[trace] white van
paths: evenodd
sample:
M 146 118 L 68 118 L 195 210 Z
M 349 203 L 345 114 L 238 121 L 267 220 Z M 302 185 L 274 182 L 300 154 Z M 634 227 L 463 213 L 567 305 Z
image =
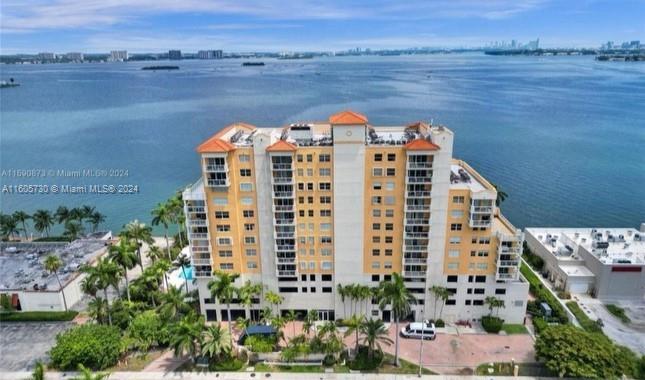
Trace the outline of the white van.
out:
M 400 332 L 400 335 L 405 338 L 412 338 L 417 339 L 434 340 L 436 337 L 435 327 L 434 323 L 422 322 L 413 322 L 402 328 Z

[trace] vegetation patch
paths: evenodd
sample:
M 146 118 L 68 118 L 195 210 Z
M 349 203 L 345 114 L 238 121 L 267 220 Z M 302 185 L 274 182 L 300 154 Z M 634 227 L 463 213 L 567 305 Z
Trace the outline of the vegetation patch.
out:
M 61 321 L 71 321 L 78 315 L 78 311 L 30 311 L 26 312 L 0 312 L 0 322 L 38 322 Z
M 571 301 L 566 303 L 567 306 L 575 316 L 578 321 L 583 329 L 591 333 L 598 333 L 602 334 L 603 332 L 601 327 L 598 322 L 590 319 L 583 311 L 575 301 Z
M 552 310 L 552 319 L 560 323 L 568 323 L 568 317 L 565 310 L 560 303 L 550 291 L 551 290 L 545 288 L 539 279 L 531 269 L 526 264 L 522 263 L 521 268 L 521 273 L 529 283 L 529 290 L 536 298 L 535 304 L 537 305 L 542 302 L 546 302 Z
M 497 362 L 493 363 L 487 363 L 479 365 L 476 369 L 476 375 L 481 376 L 514 376 L 514 367 L 513 363 L 507 362 Z M 518 376 L 550 377 L 557 376 L 552 372 L 542 363 L 515 363 L 518 367 Z
M 88 324 L 73 328 L 60 334 L 56 338 L 56 343 L 50 352 L 50 356 L 53 366 L 62 370 L 76 370 L 80 364 L 94 370 L 101 370 L 112 366 L 116 364 L 124 349 L 119 329 L 115 327 L 95 324 Z
M 631 322 L 630 318 L 626 315 L 625 310 L 625 309 L 613 304 L 606 304 L 605 306 L 608 311 L 622 322 L 625 324 L 629 324 Z
M 482 326 L 486 332 L 491 333 L 498 333 L 502 330 L 503 322 L 504 322 L 501 318 L 493 316 L 484 316 L 481 318 Z
M 245 366 L 245 361 L 242 360 L 233 356 L 226 356 L 209 364 L 209 369 L 212 371 L 227 371 L 231 372 L 240 370 Z
M 49 237 L 44 237 L 38 238 L 33 240 L 33 242 L 69 242 L 71 241 L 69 237 L 63 236 L 51 236 Z
M 245 347 L 246 347 L 253 352 L 260 353 L 264 353 L 273 352 L 277 344 L 277 336 L 251 336 L 245 339 Z
M 518 334 L 528 334 L 527 330 L 525 326 L 521 324 L 503 324 L 501 329 L 507 334 L 509 335 Z

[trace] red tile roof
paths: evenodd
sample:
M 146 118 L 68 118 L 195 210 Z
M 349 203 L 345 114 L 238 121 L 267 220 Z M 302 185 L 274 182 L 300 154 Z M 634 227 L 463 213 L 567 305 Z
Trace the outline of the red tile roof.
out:
M 363 125 L 367 124 L 368 120 L 366 116 L 362 114 L 350 110 L 346 110 L 335 114 L 329 117 L 329 123 L 333 125 Z
M 291 152 L 297 150 L 296 146 L 286 141 L 282 140 L 278 140 L 277 142 L 273 144 L 266 148 L 267 153 L 268 152 Z
M 216 136 L 212 137 L 197 147 L 197 153 L 223 153 L 231 151 L 235 149 L 235 146 L 223 140 L 219 139 L 216 134 Z
M 439 146 L 425 139 L 421 138 L 422 139 L 416 139 L 409 142 L 404 146 L 407 150 L 439 150 L 440 148 Z

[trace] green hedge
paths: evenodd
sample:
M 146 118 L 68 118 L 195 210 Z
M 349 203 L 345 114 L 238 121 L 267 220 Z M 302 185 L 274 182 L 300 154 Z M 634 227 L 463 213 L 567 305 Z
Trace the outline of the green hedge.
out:
M 503 324 L 504 320 L 498 317 L 492 316 L 484 316 L 481 318 L 482 326 L 486 332 L 491 333 L 498 333 L 501 331 Z
M 597 322 L 590 319 L 580 308 L 578 304 L 574 301 L 570 301 L 566 303 L 567 306 L 575 316 L 578 321 L 583 329 L 589 332 L 594 333 L 603 333 L 602 329 Z
M 78 312 L 76 311 L 32 311 L 28 312 L 4 312 L 0 313 L 0 322 L 36 322 L 59 321 L 71 321 L 77 316 Z
M 547 322 L 543 319 L 537 316 L 533 318 L 533 324 L 536 334 L 540 334 L 543 331 L 549 326 Z
M 44 237 L 38 238 L 33 240 L 33 242 L 68 242 L 72 241 L 67 237 L 61 236 L 51 236 L 49 237 Z
M 541 271 L 542 270 L 544 266 L 544 262 L 542 258 L 537 255 L 533 254 L 528 247 L 527 243 L 525 242 L 524 241 L 523 250 L 523 254 L 522 256 L 525 261 L 532 267 L 537 271 Z
M 631 322 L 630 318 L 625 314 L 625 310 L 622 308 L 616 305 L 612 304 L 606 304 L 605 306 L 608 311 L 624 323 L 627 324 Z
M 530 286 L 529 289 L 531 293 L 535 296 L 538 302 L 546 302 L 552 310 L 552 316 L 560 323 L 568 323 L 569 320 L 565 310 L 560 303 L 550 291 L 544 287 L 535 274 L 526 264 L 522 263 L 521 268 L 521 272 L 528 282 Z
M 53 366 L 62 370 L 76 370 L 80 364 L 93 370 L 102 370 L 116 364 L 119 358 L 124 351 L 124 345 L 122 341 L 120 331 L 117 327 L 93 324 L 87 324 L 70 329 L 57 335 L 55 346 L 51 349 L 50 354 L 51 362 Z

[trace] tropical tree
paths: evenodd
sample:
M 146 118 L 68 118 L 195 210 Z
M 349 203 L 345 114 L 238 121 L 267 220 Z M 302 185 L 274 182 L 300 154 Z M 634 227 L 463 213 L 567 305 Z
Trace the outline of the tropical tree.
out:
M 493 310 L 497 308 L 497 316 L 499 313 L 499 309 L 505 307 L 505 305 L 504 301 L 500 299 L 493 296 L 487 296 L 484 301 L 485 304 L 488 305 L 489 311 L 489 316 L 492 316 Z
M 232 341 L 232 323 L 230 309 L 230 302 L 237 293 L 237 289 L 234 285 L 235 280 L 239 277 L 239 274 L 231 274 L 220 271 L 215 271 L 215 279 L 207 283 L 212 297 L 216 298 L 220 304 L 225 302 L 227 309 L 228 330 Z
M 364 316 L 357 315 L 355 314 L 345 321 L 347 328 L 345 333 L 345 337 L 349 337 L 352 333 L 355 334 L 355 352 L 358 353 L 359 341 L 359 334 L 365 318 Z
M 250 319 L 249 319 L 241 316 L 237 318 L 235 322 L 235 325 L 238 330 L 243 331 L 247 329 L 250 325 L 251 322 Z
M 70 212 L 68 208 L 64 206 L 59 206 L 56 211 L 54 215 L 55 219 L 56 219 L 57 223 L 62 224 L 66 223 L 70 218 Z
M 200 348 L 199 345 L 204 325 L 203 317 L 198 317 L 193 314 L 185 315 L 179 322 L 171 325 L 170 334 L 169 346 L 174 350 L 174 355 L 178 357 L 185 353 L 187 353 L 191 358 L 194 361 L 199 352 Z
M 443 307 L 446 301 L 451 294 L 446 287 L 439 286 L 435 285 L 428 289 L 434 297 L 434 302 L 433 319 L 436 320 L 437 318 L 437 305 L 438 301 L 442 302 L 441 306 L 441 310 L 439 314 L 439 318 L 441 318 Z
M 143 259 L 141 253 L 141 249 L 142 243 L 152 244 L 154 241 L 152 237 L 152 228 L 144 224 L 139 222 L 137 219 L 126 224 L 122 233 L 123 236 L 130 240 L 132 240 L 136 247 L 136 253 L 138 257 L 140 267 L 143 272 Z
M 177 192 L 173 197 L 169 199 L 166 205 L 170 213 L 171 221 L 178 226 L 179 231 L 178 235 L 180 246 L 183 249 L 184 245 L 182 234 L 185 229 L 184 226 L 185 218 L 183 201 L 181 192 Z
M 343 285 L 339 283 L 337 286 L 337 295 L 341 297 L 341 301 L 343 305 L 343 317 L 346 318 L 347 314 L 345 300 L 346 302 L 347 293 L 346 289 Z
M 31 216 L 23 211 L 16 211 L 12 214 L 13 220 L 14 220 L 22 225 L 22 229 L 26 240 L 28 237 L 28 231 L 26 225 L 26 221 L 32 218 L 31 217 Z
M 63 299 L 64 305 L 64 310 L 67 311 L 67 305 L 65 293 L 63 290 L 63 286 L 58 275 L 58 271 L 61 267 L 63 263 L 61 259 L 57 255 L 49 254 L 45 259 L 43 264 L 45 269 L 49 272 L 54 274 L 56 278 L 60 288 Z
M 232 340 L 227 330 L 223 329 L 220 324 L 208 326 L 202 333 L 201 340 L 201 345 L 202 353 L 212 358 L 221 358 L 223 354 L 230 354 L 232 347 L 231 342 Z
M 285 319 L 287 323 L 292 323 L 292 327 L 293 331 L 292 332 L 292 336 L 294 336 L 296 335 L 295 328 L 295 323 L 292 322 L 295 322 L 297 320 L 298 316 L 298 315 L 295 310 L 291 309 L 289 310 L 288 310 L 285 316 Z
M 495 189 L 497 193 L 496 201 L 495 202 L 496 206 L 498 206 L 508 198 L 508 194 L 506 193 L 502 190 L 500 188 L 497 184 L 492 184 Z
M 304 333 L 308 336 L 309 336 L 311 329 L 314 325 L 317 320 L 318 322 L 318 311 L 316 310 L 309 310 L 306 315 L 304 319 L 302 328 L 303 332 Z
M 41 209 L 36 211 L 32 217 L 34 224 L 34 229 L 42 234 L 42 232 L 45 232 L 46 236 L 49 237 L 49 233 L 51 226 L 55 223 L 52 214 L 47 210 L 43 210 Z
M 168 284 L 167 273 L 172 267 L 172 265 L 170 261 L 166 259 L 161 259 L 156 261 L 152 267 L 151 266 L 152 270 L 156 275 L 159 280 L 163 278 L 164 282 L 164 288 L 167 290 L 169 286 Z
M 279 314 L 279 305 L 283 302 L 284 298 L 278 294 L 272 291 L 268 291 L 264 296 L 266 301 L 270 303 L 272 307 L 276 307 L 276 314 Z
M 30 380 L 45 380 L 45 368 L 42 362 L 41 361 L 37 361 L 35 365 L 34 369 L 31 375 Z
M 161 250 L 158 246 L 154 245 L 150 245 L 148 249 L 148 251 L 147 255 L 150 259 L 152 263 L 153 264 L 162 257 L 163 254 Z
M 87 205 L 83 205 L 80 209 L 81 213 L 81 220 L 82 220 L 89 224 L 90 221 L 93 213 L 95 212 L 95 207 Z
M 185 284 L 185 289 L 187 294 L 189 292 L 188 283 L 188 279 L 186 273 L 186 267 L 188 267 L 191 265 L 191 261 L 189 257 L 187 255 L 179 254 L 173 263 L 173 267 L 177 268 L 181 268 Z
M 250 308 L 253 303 L 254 299 L 262 292 L 262 285 L 259 283 L 253 283 L 248 280 L 238 289 L 238 298 L 240 302 L 245 308 L 245 314 L 247 318 L 252 319 Z
M 85 276 L 82 280 L 80 284 L 80 288 L 82 292 L 96 299 L 99 288 L 98 290 L 97 286 L 96 281 L 89 276 Z
M 88 303 L 87 313 L 88 311 L 89 316 L 95 320 L 99 323 L 105 323 L 107 318 L 108 312 L 107 300 L 100 297 L 96 297 Z
M 72 208 L 69 212 L 68 218 L 66 222 L 76 221 L 80 223 L 82 223 L 84 217 L 84 213 L 82 209 L 80 208 Z
M 339 337 L 338 332 L 338 328 L 335 322 L 331 321 L 326 321 L 320 328 L 318 332 L 318 338 L 321 340 L 323 352 L 327 355 L 332 355 L 335 357 L 343 351 L 344 345 L 343 340 Z
M 272 308 L 268 306 L 266 307 L 260 311 L 260 321 L 264 323 L 269 323 L 273 316 Z
M 137 265 L 138 259 L 135 253 L 134 248 L 130 242 L 125 239 L 121 239 L 118 245 L 112 245 L 109 249 L 109 258 L 123 269 L 123 273 L 126 285 L 126 292 L 128 301 L 131 301 L 129 283 L 127 271 L 133 268 Z
M 15 234 L 19 235 L 19 231 L 18 224 L 17 220 L 12 216 L 8 215 L 3 215 L 2 222 L 2 228 L 1 232 L 5 239 L 12 239 Z
M 395 321 L 396 330 L 395 339 L 395 350 L 394 365 L 399 366 L 399 359 L 398 355 L 399 347 L 399 323 L 401 318 L 405 318 L 410 312 L 410 305 L 417 302 L 416 300 L 406 287 L 402 276 L 398 273 L 394 272 L 390 281 L 382 281 L 380 284 L 378 296 L 379 302 L 379 307 L 383 310 L 389 305 L 391 308 Z
M 152 212 L 153 219 L 151 223 L 154 226 L 162 225 L 164 228 L 164 238 L 165 238 L 167 254 L 169 259 L 171 258 L 170 250 L 170 246 L 168 236 L 168 230 L 169 226 L 172 221 L 172 217 L 171 213 L 169 209 L 165 204 L 159 203 L 156 207 Z
M 96 288 L 103 291 L 106 302 L 106 308 L 109 324 L 112 325 L 112 319 L 108 294 L 109 287 L 111 286 L 118 291 L 118 284 L 121 274 L 121 270 L 118 265 L 108 258 L 102 258 L 97 262 L 96 266 L 85 265 L 81 270 L 86 273 L 89 279 L 88 281 L 94 281 Z
M 185 297 L 182 291 L 174 286 L 170 286 L 167 290 L 167 292 L 161 295 L 161 303 L 157 309 L 162 315 L 169 319 L 175 320 L 179 318 L 183 314 L 189 311 L 190 307 L 185 301 Z
M 92 227 L 92 232 L 96 232 L 97 231 L 99 226 L 105 221 L 105 215 L 97 211 L 94 211 L 88 218 L 89 223 Z
M 75 240 L 83 233 L 84 229 L 83 225 L 79 222 L 73 221 L 69 221 L 65 223 L 64 228 L 63 236 L 67 237 L 70 240 Z
M 381 344 L 390 345 L 394 342 L 389 337 L 388 332 L 382 320 L 376 319 L 370 319 L 363 322 L 360 329 L 363 336 L 363 343 L 368 349 L 368 357 L 373 359 L 373 352 L 377 349 L 382 352 Z

